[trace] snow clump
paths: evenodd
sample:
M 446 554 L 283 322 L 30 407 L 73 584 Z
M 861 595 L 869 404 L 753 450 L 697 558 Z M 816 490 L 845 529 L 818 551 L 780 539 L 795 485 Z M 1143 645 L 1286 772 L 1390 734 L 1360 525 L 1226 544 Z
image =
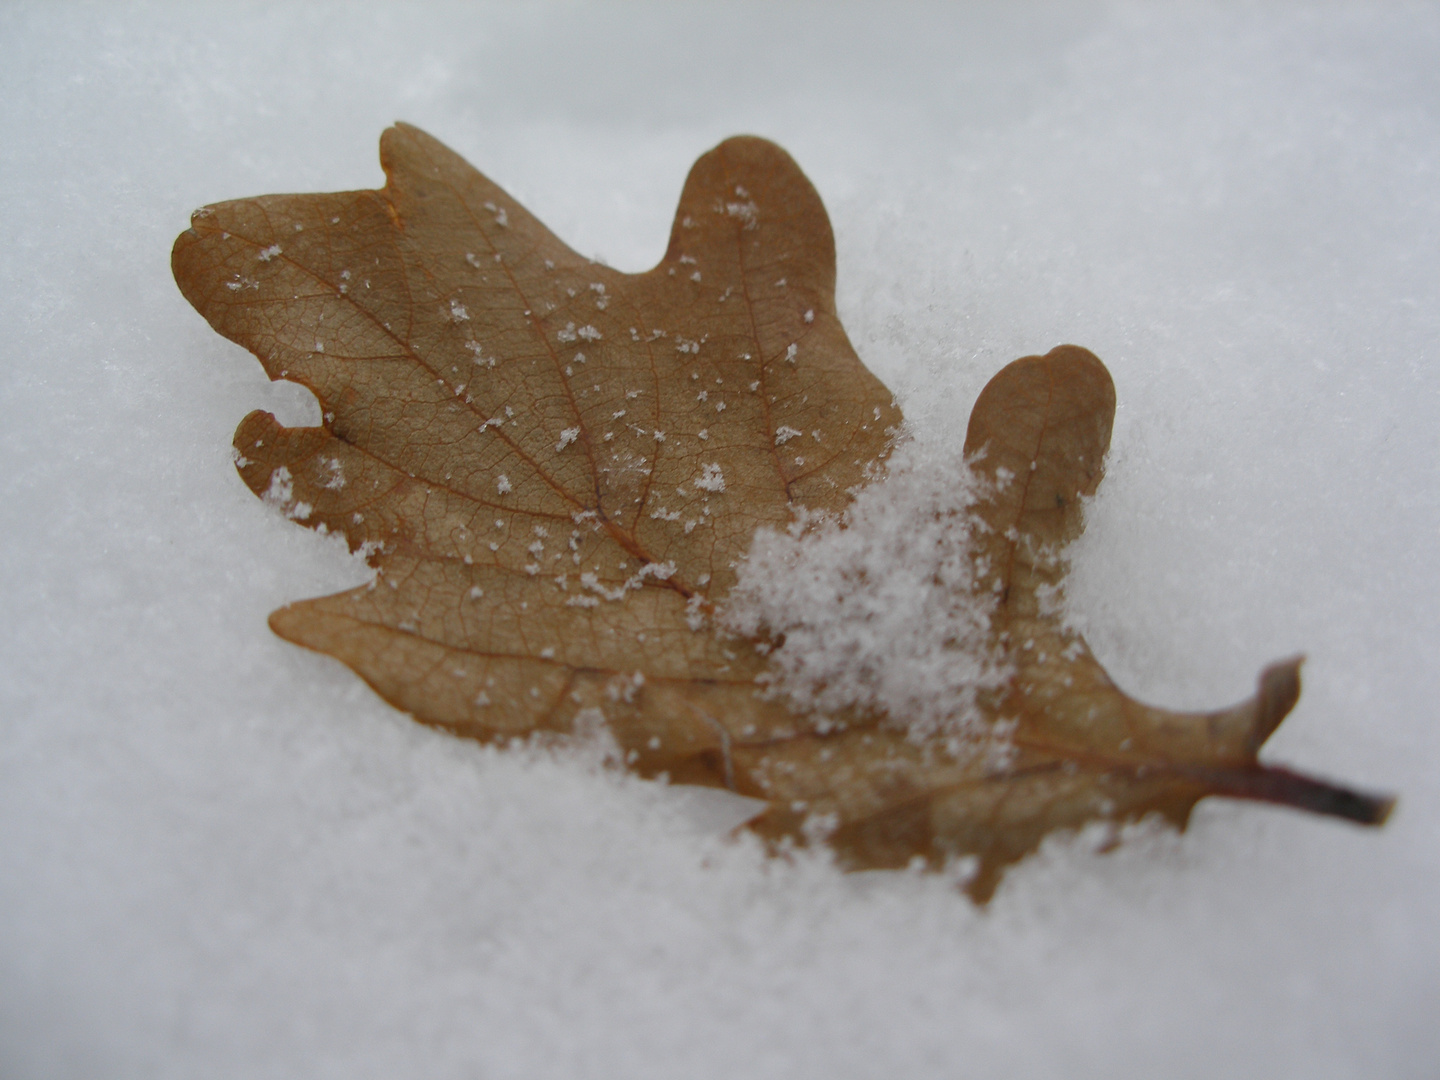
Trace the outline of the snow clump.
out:
M 928 449 L 907 441 L 892 454 L 885 475 L 861 489 L 842 517 L 802 514 L 786 532 L 759 529 L 719 621 L 731 633 L 779 640 L 764 680 L 798 712 L 884 714 L 918 740 L 940 735 L 951 737 L 953 747 L 973 746 L 992 735 L 977 705 L 981 694 L 1002 687 L 1010 672 L 989 640 L 993 594 L 975 589 L 970 539 L 980 525 L 971 513 L 982 486 L 958 450 Z

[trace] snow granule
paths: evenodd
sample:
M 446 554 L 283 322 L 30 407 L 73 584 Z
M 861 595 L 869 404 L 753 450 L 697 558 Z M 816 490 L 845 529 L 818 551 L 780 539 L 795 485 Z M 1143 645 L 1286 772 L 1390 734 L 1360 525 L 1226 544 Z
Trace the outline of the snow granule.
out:
M 725 491 L 725 480 L 721 466 L 717 463 L 703 464 L 701 475 L 692 481 L 692 485 L 699 489 L 716 493 Z

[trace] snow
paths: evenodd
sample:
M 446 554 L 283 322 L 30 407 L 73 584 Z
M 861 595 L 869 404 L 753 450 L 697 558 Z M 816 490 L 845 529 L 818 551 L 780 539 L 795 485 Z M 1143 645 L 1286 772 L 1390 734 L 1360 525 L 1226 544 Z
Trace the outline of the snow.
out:
M 0 1072 L 7 1077 L 716 1077 L 1027 1076 L 1425 1077 L 1440 1059 L 1439 786 L 1440 464 L 1440 10 L 1432 5 L 726 6 L 272 5 L 226 4 L 0 8 L 3 365 L 0 494 Z M 720 835 L 727 806 L 607 772 L 601 754 L 485 749 L 414 725 L 337 663 L 286 644 L 265 628 L 271 609 L 367 580 L 338 537 L 319 537 L 252 496 L 234 474 L 229 435 L 252 407 L 314 423 L 316 404 L 210 331 L 169 279 L 168 248 L 195 206 L 232 197 L 377 186 L 377 135 L 402 117 L 453 145 L 579 251 L 630 271 L 659 260 L 688 165 L 727 134 L 759 132 L 785 145 L 819 188 L 836 228 L 839 315 L 862 357 L 897 393 L 923 447 L 953 445 L 982 384 L 1009 359 L 1072 340 L 1105 359 L 1120 395 L 1113 450 L 1075 557 L 1068 611 L 1123 688 L 1164 705 L 1202 708 L 1241 699 L 1267 660 L 1307 652 L 1302 700 L 1264 757 L 1401 796 L 1394 819 L 1378 833 L 1248 804 L 1203 802 L 1185 836 L 1145 827 L 1108 855 L 1084 837 L 1056 841 L 1012 873 L 983 912 L 939 876 L 841 875 L 821 859 L 774 860 Z
M 840 520 L 801 514 L 784 533 L 770 528 L 759 530 L 719 618 L 725 629 L 753 638 L 763 632 L 784 641 L 769 654 L 770 667 L 761 680 L 799 711 L 835 715 L 848 709 L 887 717 L 920 741 L 941 734 L 952 753 L 966 756 L 1007 733 L 983 719 L 978 704 L 981 693 L 1001 689 L 1014 672 L 992 649 L 989 630 L 993 604 L 989 596 L 975 597 L 971 510 L 981 489 L 959 444 L 921 446 L 912 441 L 900 444 L 887 464 L 885 479 L 863 489 Z
M 721 467 L 718 463 L 708 463 L 702 465 L 702 472 L 700 476 L 693 478 L 691 482 L 692 486 L 698 489 L 710 492 L 723 492 L 725 488 L 725 481 Z

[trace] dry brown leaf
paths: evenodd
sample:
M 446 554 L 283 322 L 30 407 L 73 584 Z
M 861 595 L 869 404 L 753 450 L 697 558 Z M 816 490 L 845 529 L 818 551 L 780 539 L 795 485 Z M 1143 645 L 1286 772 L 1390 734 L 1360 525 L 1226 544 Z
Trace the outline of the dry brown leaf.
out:
M 279 609 L 270 622 L 280 636 L 343 660 L 390 702 L 421 720 L 476 738 L 607 732 L 640 774 L 727 788 L 771 803 L 750 827 L 782 843 L 826 838 L 847 865 L 866 869 L 975 856 L 970 894 L 988 898 L 1001 872 L 1053 830 L 1159 812 L 1182 826 L 1199 797 L 1221 794 L 1279 802 L 1369 823 L 1383 822 L 1391 803 L 1257 764 L 1257 750 L 1298 698 L 1298 660 L 1267 668 L 1255 699 L 1218 713 L 1178 714 L 1129 700 L 1041 599 L 1063 580 L 1062 546 L 1081 531 L 1080 497 L 1095 491 L 1110 434 L 1115 392 L 1103 364 L 1073 345 L 1011 363 L 981 393 L 965 443 L 989 492 L 977 508 L 982 601 L 992 604 L 993 646 L 1014 671 L 1005 691 L 984 697 L 985 715 L 1014 723 L 1009 754 L 954 754 L 926 744 L 883 715 L 801 716 L 755 684 L 766 663 L 754 644 L 716 632 L 712 620 L 758 527 L 786 527 L 798 509 L 836 516 L 886 453 L 901 416 L 884 386 L 857 359 L 834 312 L 834 238 L 818 194 L 784 151 L 758 138 L 732 138 L 698 160 L 686 183 L 664 260 L 646 274 L 623 274 L 574 253 L 499 188 L 425 133 L 399 124 L 380 141 L 387 186 L 379 191 L 261 197 L 202 208 L 173 249 L 179 287 L 216 330 L 257 354 L 269 375 L 306 385 L 322 403 L 324 425 L 290 430 L 262 411 L 244 419 L 234 441 L 244 482 L 302 525 L 343 534 L 377 569 L 372 585 Z

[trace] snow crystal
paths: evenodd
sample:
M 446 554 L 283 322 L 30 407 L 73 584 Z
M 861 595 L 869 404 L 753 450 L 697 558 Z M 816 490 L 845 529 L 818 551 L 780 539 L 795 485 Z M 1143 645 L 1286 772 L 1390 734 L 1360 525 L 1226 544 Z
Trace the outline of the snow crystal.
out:
M 483 353 L 482 347 L 479 342 L 472 340 L 467 340 L 464 344 L 466 349 L 474 354 L 473 363 L 492 368 L 496 366 L 496 361 L 494 357 L 486 357 Z
M 723 492 L 725 488 L 725 481 L 721 467 L 718 463 L 702 464 L 702 475 L 692 481 L 693 486 L 702 490 L 713 492 Z
M 266 503 L 276 508 L 287 517 L 299 521 L 307 520 L 313 509 L 310 503 L 296 500 L 294 496 L 294 478 L 288 467 L 282 465 L 272 471 L 267 488 L 262 497 Z

